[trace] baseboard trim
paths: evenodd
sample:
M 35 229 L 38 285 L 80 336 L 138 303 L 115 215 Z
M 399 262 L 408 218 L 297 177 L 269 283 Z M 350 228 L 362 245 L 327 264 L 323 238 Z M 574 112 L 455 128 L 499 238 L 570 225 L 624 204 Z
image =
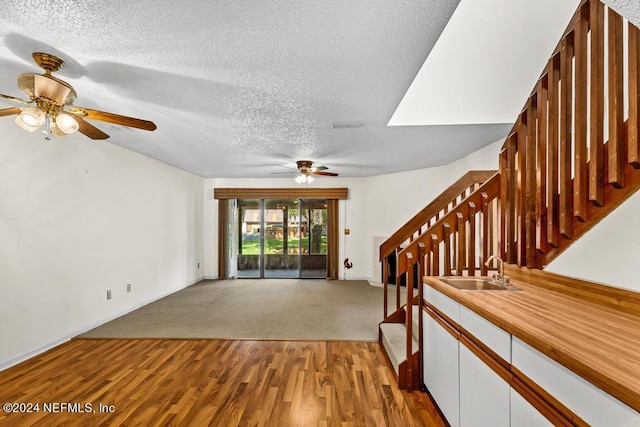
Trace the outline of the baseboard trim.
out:
M 56 347 L 90 330 L 140 308 L 188 287 L 206 279 L 202 277 L 177 289 L 171 290 L 149 300 L 140 303 L 130 308 L 84 327 L 77 329 L 72 333 L 48 343 L 36 349 L 20 355 L 0 364 L 0 372 Z

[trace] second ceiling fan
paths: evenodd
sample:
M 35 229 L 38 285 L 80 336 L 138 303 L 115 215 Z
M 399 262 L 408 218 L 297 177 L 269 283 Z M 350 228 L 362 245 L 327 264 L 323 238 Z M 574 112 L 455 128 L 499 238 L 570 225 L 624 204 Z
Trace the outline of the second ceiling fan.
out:
M 293 173 L 298 173 L 298 176 L 294 179 L 299 183 L 311 183 L 313 180 L 313 175 L 327 176 L 334 177 L 340 174 L 332 172 L 327 172 L 328 167 L 324 166 L 314 166 L 313 162 L 309 160 L 299 160 L 295 162 L 297 166 L 297 171 L 285 172 L 277 172 L 272 174 Z

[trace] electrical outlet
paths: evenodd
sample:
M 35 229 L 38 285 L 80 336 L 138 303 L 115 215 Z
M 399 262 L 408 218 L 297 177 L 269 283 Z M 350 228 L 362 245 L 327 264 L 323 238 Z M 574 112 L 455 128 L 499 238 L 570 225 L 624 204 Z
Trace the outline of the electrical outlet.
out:
M 107 300 L 110 300 L 112 296 L 111 291 L 112 290 L 107 290 Z
M 198 261 L 197 266 L 198 270 L 200 268 L 200 264 Z
M 131 292 L 131 284 L 127 284 L 126 290 L 127 292 Z

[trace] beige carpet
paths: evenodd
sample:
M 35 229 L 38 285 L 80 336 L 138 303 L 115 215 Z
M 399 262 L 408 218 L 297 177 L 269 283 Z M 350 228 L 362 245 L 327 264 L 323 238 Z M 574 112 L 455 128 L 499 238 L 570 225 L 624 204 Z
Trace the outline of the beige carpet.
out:
M 238 280 L 205 280 L 84 333 L 81 338 L 207 338 L 240 339 L 327 340 L 353 340 L 378 341 L 378 323 L 382 320 L 383 288 L 372 286 L 366 281 L 331 281 L 311 279 L 242 279 Z

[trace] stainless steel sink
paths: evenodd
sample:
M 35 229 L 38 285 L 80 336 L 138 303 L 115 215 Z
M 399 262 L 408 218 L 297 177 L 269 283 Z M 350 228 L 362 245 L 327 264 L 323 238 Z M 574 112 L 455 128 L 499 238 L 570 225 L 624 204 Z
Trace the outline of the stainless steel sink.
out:
M 444 279 L 442 281 L 458 289 L 468 291 L 488 290 L 492 291 L 496 290 L 509 291 L 516 291 L 521 289 L 509 286 L 505 286 L 502 284 L 496 282 L 490 278 L 475 277 L 477 278 Z

